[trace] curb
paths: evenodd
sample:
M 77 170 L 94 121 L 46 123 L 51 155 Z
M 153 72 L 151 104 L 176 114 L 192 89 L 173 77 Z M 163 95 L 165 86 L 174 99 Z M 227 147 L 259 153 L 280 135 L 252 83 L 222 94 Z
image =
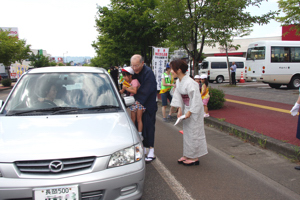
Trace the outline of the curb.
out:
M 227 122 L 218 120 L 218 119 L 211 117 L 207 117 L 209 118 L 204 118 L 205 125 L 209 125 L 209 126 L 217 129 L 239 138 L 245 141 L 259 146 L 265 149 L 267 149 L 279 154 L 281 154 L 286 157 L 295 160 L 300 160 L 300 147 L 298 146 L 283 142 L 279 140 L 264 135 L 248 129 L 237 126 L 238 125 L 231 124 Z
M 14 86 L 6 87 L 1 87 L 0 85 L 0 91 L 10 89 L 14 88 L 12 87 Z
M 214 128 L 245 141 L 260 147 L 264 149 L 270 150 L 278 154 L 280 154 L 290 159 L 299 161 L 300 159 L 300 146 L 298 146 L 283 142 L 279 140 L 273 138 L 239 126 L 224 121 L 220 121 L 219 119 L 211 117 L 205 118 L 204 119 L 204 124 L 207 126 Z M 161 99 L 158 99 L 157 104 L 158 102 L 158 109 L 161 109 Z

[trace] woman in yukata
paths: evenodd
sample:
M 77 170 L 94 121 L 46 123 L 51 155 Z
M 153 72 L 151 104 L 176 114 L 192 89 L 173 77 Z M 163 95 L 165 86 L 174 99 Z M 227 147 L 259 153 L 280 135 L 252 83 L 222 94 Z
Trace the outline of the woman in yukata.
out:
M 199 84 L 187 75 L 184 75 L 188 68 L 188 65 L 182 60 L 175 60 L 170 63 L 171 71 L 174 77 L 179 77 L 176 83 L 176 87 L 171 104 L 171 106 L 178 108 L 178 112 L 177 116 L 178 118 L 183 115 L 185 115 L 185 119 L 183 121 L 183 157 L 179 158 L 177 163 L 183 164 L 187 166 L 195 165 L 199 165 L 199 157 L 200 157 L 208 153 L 206 140 L 204 128 L 204 109 L 199 90 Z

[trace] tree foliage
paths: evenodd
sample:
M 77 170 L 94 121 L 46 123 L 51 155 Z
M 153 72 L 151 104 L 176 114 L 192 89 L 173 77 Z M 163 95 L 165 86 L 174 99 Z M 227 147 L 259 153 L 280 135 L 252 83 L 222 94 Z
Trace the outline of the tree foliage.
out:
M 56 62 L 52 61 L 50 61 L 49 57 L 45 56 L 41 54 L 38 54 L 36 55 L 32 53 L 30 57 L 29 56 L 30 65 L 36 68 L 43 67 L 52 66 L 56 66 Z
M 146 62 L 150 62 L 150 55 L 152 50 L 151 46 L 157 46 L 165 39 L 164 34 L 164 26 L 156 21 L 152 13 L 158 3 L 158 0 L 112 0 L 109 7 L 98 7 L 98 17 L 96 20 L 96 26 L 100 36 L 97 39 L 92 45 L 95 49 L 99 59 L 97 59 L 97 65 L 123 65 L 124 63 L 129 64 L 131 56 L 136 53 L 140 54 L 144 57 Z
M 300 4 L 299 0 L 279 0 L 278 3 L 280 10 L 286 14 L 284 17 L 277 17 L 276 19 L 277 21 L 282 23 L 282 25 L 290 25 L 292 24 L 296 26 L 291 27 L 291 30 L 296 30 L 296 35 L 300 35 Z
M 269 12 L 260 16 L 253 16 L 245 10 L 248 6 L 260 6 L 263 0 L 185 0 L 161 0 L 159 5 L 156 10 L 155 15 L 157 20 L 162 23 L 167 23 L 168 36 L 169 40 L 176 40 L 180 46 L 184 47 L 188 53 L 194 60 L 194 66 L 195 74 L 198 74 L 198 64 L 202 56 L 204 45 L 215 46 L 218 42 L 222 45 L 224 45 L 231 41 L 233 36 L 243 36 L 251 31 L 250 29 L 254 23 L 264 24 L 268 23 L 270 19 L 274 18 L 275 12 Z M 198 50 L 198 45 L 200 42 L 200 47 Z
M 21 63 L 23 59 L 24 60 L 28 58 L 30 54 L 28 54 L 32 51 L 30 49 L 30 45 L 26 45 L 26 41 L 18 38 L 17 36 L 9 36 L 10 31 L 4 31 L 0 28 L 0 63 L 4 63 L 3 64 L 6 68 L 7 73 L 10 74 L 9 71 L 9 66 L 17 61 Z

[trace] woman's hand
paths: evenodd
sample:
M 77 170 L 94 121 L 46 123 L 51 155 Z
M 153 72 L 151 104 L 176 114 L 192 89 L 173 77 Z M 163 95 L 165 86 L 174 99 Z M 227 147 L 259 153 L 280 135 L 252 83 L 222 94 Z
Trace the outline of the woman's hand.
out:
M 191 112 L 189 111 L 185 114 L 186 118 L 189 118 L 191 116 Z

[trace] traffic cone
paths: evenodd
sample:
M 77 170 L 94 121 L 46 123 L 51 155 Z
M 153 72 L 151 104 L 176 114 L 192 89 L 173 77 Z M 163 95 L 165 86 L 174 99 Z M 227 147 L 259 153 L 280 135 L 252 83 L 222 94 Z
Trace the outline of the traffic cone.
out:
M 183 134 L 183 130 L 178 131 L 182 134 Z
M 243 70 L 241 73 L 241 77 L 239 81 L 239 83 L 245 83 L 245 81 L 243 77 Z

